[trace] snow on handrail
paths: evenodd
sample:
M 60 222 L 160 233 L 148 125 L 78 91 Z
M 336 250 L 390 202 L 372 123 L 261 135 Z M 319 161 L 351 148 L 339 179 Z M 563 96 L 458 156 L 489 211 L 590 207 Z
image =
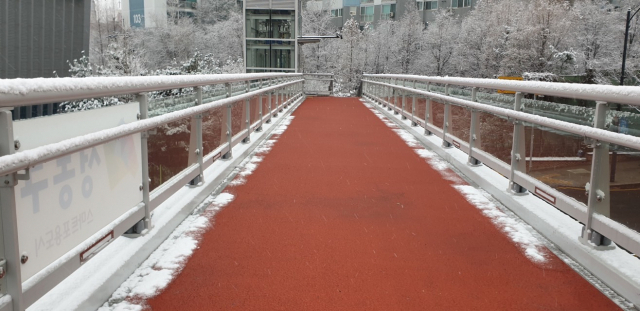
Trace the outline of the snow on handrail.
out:
M 285 73 L 254 73 L 250 74 L 230 74 L 196 75 L 158 76 L 134 77 L 98 77 L 76 78 L 52 78 L 14 79 L 0 80 L 0 107 L 12 107 L 69 101 L 74 100 L 111 96 L 126 94 L 132 94 L 170 89 L 184 88 L 226 83 L 238 82 L 263 79 L 284 78 L 300 78 L 303 74 Z
M 637 137 L 595 128 L 552 119 L 546 117 L 528 114 L 524 112 L 516 111 L 470 101 L 458 98 L 407 87 L 380 82 L 367 80 L 363 80 L 363 82 L 393 87 L 402 90 L 420 94 L 427 96 L 433 99 L 439 99 L 450 103 L 472 108 L 513 119 L 527 122 L 575 134 L 587 138 L 608 142 L 635 149 L 640 149 L 640 137 Z
M 542 95 L 555 96 L 588 100 L 602 101 L 640 106 L 640 87 L 636 86 L 621 86 L 582 84 L 527 81 L 488 79 L 449 77 L 434 77 L 411 75 L 385 74 L 364 74 L 365 78 L 399 79 L 411 81 L 429 82 L 434 83 L 502 90 Z
M 282 83 L 246 93 L 181 110 L 168 113 L 163 115 L 126 124 L 113 128 L 103 130 L 85 135 L 68 139 L 55 143 L 16 153 L 0 157 L 0 176 L 6 175 L 35 165 L 44 162 L 69 154 L 139 132 L 152 129 L 165 124 L 199 114 L 204 113 L 212 109 L 242 100 L 287 86 L 302 82 L 302 78 L 291 81 Z

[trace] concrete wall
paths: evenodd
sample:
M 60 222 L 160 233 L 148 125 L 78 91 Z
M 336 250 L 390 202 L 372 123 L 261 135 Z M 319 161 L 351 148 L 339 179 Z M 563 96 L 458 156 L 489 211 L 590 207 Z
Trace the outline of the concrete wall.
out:
M 53 77 L 55 71 L 61 77 L 69 75 L 67 62 L 81 57 L 83 50 L 88 56 L 89 48 L 90 10 L 91 6 L 90 0 L 0 0 L 0 78 L 20 78 Z

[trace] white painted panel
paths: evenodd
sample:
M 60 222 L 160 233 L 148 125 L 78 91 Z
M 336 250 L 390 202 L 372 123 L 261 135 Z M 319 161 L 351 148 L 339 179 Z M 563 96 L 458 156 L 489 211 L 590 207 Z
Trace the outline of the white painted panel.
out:
M 135 101 L 134 103 L 78 112 L 61 114 L 53 116 L 23 120 L 14 122 L 14 138 L 20 141 L 21 146 L 19 152 L 83 135 L 129 123 L 136 121 L 139 110 L 139 104 Z
M 142 192 L 138 189 L 141 182 L 140 134 L 134 134 L 109 143 L 91 148 L 51 161 L 38 165 L 30 170 L 30 180 L 19 182 L 16 188 L 16 201 L 20 252 L 28 256 L 29 260 L 21 266 L 23 279 L 27 279 L 82 243 L 91 236 L 142 201 Z M 36 142 L 45 143 L 79 135 L 105 127 L 112 127 L 135 120 L 135 114 L 120 115 L 121 109 L 98 109 L 98 110 L 33 119 L 23 122 L 31 131 L 25 132 L 17 129 L 16 134 L 33 146 Z M 87 118 L 89 112 L 99 112 L 100 116 L 96 118 Z M 50 127 L 51 121 L 58 118 L 57 127 Z M 35 139 L 30 135 L 41 136 Z M 83 249 L 91 245 L 82 245 Z M 67 124 L 60 123 L 63 119 Z M 88 130 L 85 126 L 94 128 Z

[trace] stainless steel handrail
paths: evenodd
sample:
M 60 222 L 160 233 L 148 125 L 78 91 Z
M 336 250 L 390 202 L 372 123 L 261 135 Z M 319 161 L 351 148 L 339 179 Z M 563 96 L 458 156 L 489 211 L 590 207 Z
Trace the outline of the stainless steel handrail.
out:
M 389 79 L 444 84 L 492 89 L 543 95 L 555 96 L 598 101 L 602 101 L 640 106 L 640 87 L 634 86 L 619 86 L 579 84 L 507 80 L 491 79 L 464 78 L 442 77 L 430 77 L 411 75 L 382 74 L 378 75 L 364 74 L 364 78 Z

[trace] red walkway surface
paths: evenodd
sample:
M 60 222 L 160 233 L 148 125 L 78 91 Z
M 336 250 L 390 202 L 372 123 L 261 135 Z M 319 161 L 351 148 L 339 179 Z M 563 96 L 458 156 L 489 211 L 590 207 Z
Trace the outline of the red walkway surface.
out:
M 614 310 L 618 307 L 551 253 L 548 263 L 541 265 L 533 263 L 475 207 L 469 203 L 403 141 L 357 99 L 313 98 L 304 102 L 294 113 L 295 119 L 245 184 L 229 189 L 237 198 L 214 217 L 214 227 L 204 234 L 201 244 L 178 277 L 159 295 L 147 303 L 154 310 Z

